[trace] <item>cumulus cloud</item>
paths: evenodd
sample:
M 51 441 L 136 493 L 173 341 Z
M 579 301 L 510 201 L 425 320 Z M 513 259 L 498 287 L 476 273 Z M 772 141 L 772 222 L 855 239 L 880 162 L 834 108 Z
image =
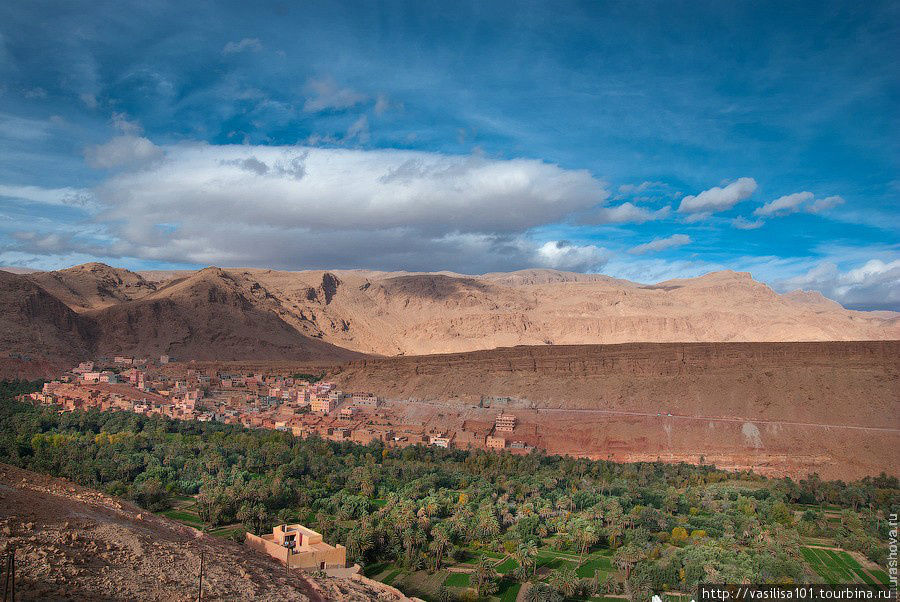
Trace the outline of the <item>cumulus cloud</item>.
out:
M 71 250 L 72 246 L 71 236 L 60 233 L 38 233 L 30 231 L 15 231 L 10 234 L 11 238 L 19 243 L 18 250 L 27 252 L 45 254 L 62 252 Z
M 233 41 L 226 43 L 222 50 L 222 55 L 227 55 L 239 53 L 247 51 L 256 52 L 262 50 L 262 45 L 259 39 L 255 38 L 244 38 L 238 41 Z
M 575 245 L 568 241 L 549 241 L 538 248 L 536 254 L 538 264 L 550 268 L 574 271 L 597 271 L 605 265 L 611 256 L 610 252 L 603 248 L 592 245 Z
M 691 242 L 690 236 L 682 234 L 675 234 L 668 237 L 660 238 L 656 238 L 651 241 L 634 247 L 628 251 L 632 254 L 642 254 L 650 252 L 656 252 L 675 247 L 683 246 Z
M 133 135 L 123 135 L 115 137 L 103 144 L 89 147 L 85 149 L 84 154 L 86 160 L 90 166 L 102 169 L 109 169 L 119 167 L 131 167 L 152 162 L 163 157 L 164 150 L 145 137 Z
M 844 203 L 845 201 L 841 196 L 830 196 L 821 199 L 817 199 L 807 206 L 807 211 L 814 213 L 819 213 L 830 209 Z
M 900 260 L 885 261 L 880 259 L 873 259 L 857 267 L 842 272 L 834 262 L 823 262 L 802 275 L 781 280 L 775 284 L 781 290 L 815 290 L 851 309 L 873 310 L 880 309 L 897 311 L 900 307 Z
M 695 195 L 690 195 L 683 198 L 677 210 L 682 213 L 707 214 L 728 210 L 738 203 L 750 197 L 756 191 L 757 183 L 753 178 L 743 177 L 723 187 L 714 187 Z
M 643 223 L 649 221 L 665 218 L 670 212 L 670 207 L 664 207 L 655 211 L 651 211 L 645 208 L 636 206 L 628 201 L 617 206 L 609 207 L 603 207 L 592 211 L 581 217 L 580 222 L 586 224 L 627 223 Z
M 605 251 L 596 247 L 565 244 L 546 249 L 529 239 L 528 230 L 598 206 L 609 196 L 604 184 L 583 170 L 568 170 L 541 161 L 528 159 L 494 160 L 478 156 L 459 156 L 415 151 L 327 149 L 306 147 L 196 145 L 166 146 L 160 161 L 112 175 L 95 190 L 104 207 L 102 216 L 117 237 L 115 253 L 151 259 L 237 265 L 400 267 L 420 269 L 493 270 L 545 265 L 575 270 L 602 265 Z
M 780 197 L 761 206 L 754 211 L 754 215 L 762 217 L 771 217 L 782 216 L 804 211 L 812 213 L 818 213 L 832 208 L 844 202 L 843 198 L 839 196 L 832 196 L 816 200 L 812 192 L 804 191 Z
M 350 108 L 364 102 L 369 98 L 365 95 L 348 87 L 342 87 L 331 77 L 319 79 L 312 79 L 307 82 L 308 97 L 304 104 L 303 111 L 308 112 L 319 112 L 327 110 L 342 110 Z

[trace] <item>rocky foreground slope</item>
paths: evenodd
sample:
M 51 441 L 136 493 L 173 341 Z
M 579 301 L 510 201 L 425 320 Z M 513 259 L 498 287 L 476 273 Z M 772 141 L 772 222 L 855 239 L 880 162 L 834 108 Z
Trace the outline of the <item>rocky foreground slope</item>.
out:
M 236 543 L 213 537 L 147 512 L 134 505 L 62 480 L 0 464 L 0 550 L 16 547 L 16 600 L 141 600 L 180 601 L 197 600 L 201 551 L 204 556 L 203 600 L 404 600 L 379 584 L 352 579 L 322 577 L 286 570 L 277 561 Z
M 184 359 L 273 359 L 341 361 L 367 354 L 392 356 L 471 351 L 517 345 L 554 345 L 634 342 L 900 340 L 900 319 L 896 313 L 850 311 L 816 293 L 797 292 L 781 295 L 743 273 L 719 272 L 692 279 L 668 281 L 649 286 L 603 276 L 539 270 L 469 276 L 446 273 L 396 273 L 364 271 L 303 272 L 209 268 L 192 272 L 133 272 L 95 263 L 53 272 L 0 275 L 0 307 L 6 328 L 2 350 L 44 357 L 63 355 L 66 361 L 92 355 L 165 353 Z

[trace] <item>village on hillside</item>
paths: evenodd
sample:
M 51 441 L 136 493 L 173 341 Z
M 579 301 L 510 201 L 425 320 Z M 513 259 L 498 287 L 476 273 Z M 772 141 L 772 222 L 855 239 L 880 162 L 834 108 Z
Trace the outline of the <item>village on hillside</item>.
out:
M 522 427 L 515 414 L 500 411 L 493 420 L 453 420 L 441 413 L 417 421 L 408 411 L 409 400 L 387 400 L 368 392 L 348 392 L 311 374 L 277 374 L 230 372 L 214 368 L 200 369 L 184 364 L 176 368 L 173 359 L 163 354 L 156 360 L 119 356 L 83 362 L 58 378 L 44 384 L 41 391 L 24 395 L 25 399 L 35 404 L 56 407 L 62 412 L 91 409 L 128 411 L 144 415 L 162 415 L 173 419 L 232 424 L 290 432 L 297 437 L 316 435 L 329 440 L 366 444 L 374 440 L 399 446 L 419 444 L 444 448 L 506 450 L 515 453 L 528 453 L 541 443 L 535 427 Z M 486 398 L 481 402 L 487 409 L 497 398 Z

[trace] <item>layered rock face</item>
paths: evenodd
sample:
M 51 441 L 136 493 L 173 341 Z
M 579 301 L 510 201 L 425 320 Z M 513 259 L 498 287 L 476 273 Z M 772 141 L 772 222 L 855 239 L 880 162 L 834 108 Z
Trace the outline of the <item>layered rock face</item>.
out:
M 438 422 L 449 432 L 477 422 L 489 425 L 499 410 L 515 413 L 522 425 L 510 439 L 520 439 L 554 453 L 624 461 L 706 461 L 728 469 L 753 469 L 766 474 L 802 477 L 813 471 L 830 478 L 853 478 L 895 471 L 900 431 L 900 341 L 875 342 L 626 344 L 603 346 L 558 346 L 518 347 L 468 353 L 358 360 L 332 370 L 330 377 L 349 390 L 367 390 L 390 399 L 417 400 L 409 405 L 420 422 Z M 476 408 L 486 396 L 495 398 L 490 410 Z

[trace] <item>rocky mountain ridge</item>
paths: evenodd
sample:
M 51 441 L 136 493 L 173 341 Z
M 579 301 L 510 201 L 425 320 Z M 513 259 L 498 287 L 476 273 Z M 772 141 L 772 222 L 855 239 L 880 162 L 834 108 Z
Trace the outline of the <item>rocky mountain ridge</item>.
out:
M 168 354 L 187 359 L 238 359 L 343 360 L 367 354 L 390 356 L 462 352 L 521 345 L 603 344 L 633 342 L 900 340 L 900 313 L 850 311 L 816 293 L 796 292 L 780 295 L 746 273 L 717 272 L 698 277 L 645 285 L 600 275 L 537 270 L 469 276 L 450 273 L 418 273 L 347 270 L 293 272 L 244 268 L 139 273 L 95 263 L 58 271 L 23 274 L 0 272 L 0 303 L 6 328 L 3 350 L 72 359 L 99 354 Z M 22 296 L 31 299 L 31 309 L 22 309 Z

